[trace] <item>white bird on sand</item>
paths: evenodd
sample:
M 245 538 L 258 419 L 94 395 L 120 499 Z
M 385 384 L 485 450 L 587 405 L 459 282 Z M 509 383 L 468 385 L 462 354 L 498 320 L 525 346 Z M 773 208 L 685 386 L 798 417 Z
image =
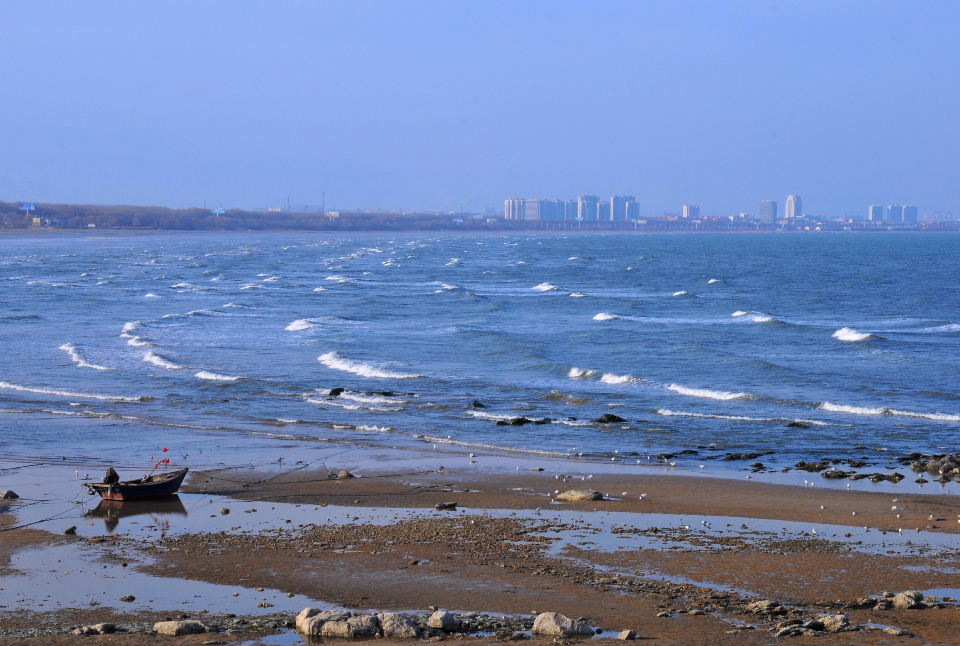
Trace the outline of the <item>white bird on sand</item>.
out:
M 826 506 L 824 505 L 820 505 L 820 509 L 821 511 L 826 510 Z
M 853 511 L 852 514 L 852 516 L 857 516 L 857 512 L 855 511 Z

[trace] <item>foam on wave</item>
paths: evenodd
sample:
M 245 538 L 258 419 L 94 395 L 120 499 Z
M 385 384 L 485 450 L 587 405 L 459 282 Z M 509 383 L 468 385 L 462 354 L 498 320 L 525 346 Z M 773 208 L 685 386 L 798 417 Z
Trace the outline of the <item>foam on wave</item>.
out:
M 202 370 L 195 373 L 195 377 L 202 380 L 222 382 L 233 382 L 243 378 L 239 376 L 235 376 L 225 375 Z
M 468 448 L 474 448 L 524 454 L 561 457 L 569 457 L 569 453 L 534 449 L 517 448 L 484 443 L 462 441 L 444 437 L 436 437 L 418 434 L 415 437 L 424 441 Z
M 750 399 L 755 396 L 744 392 L 735 392 L 721 391 L 702 388 L 690 388 L 675 383 L 667 386 L 667 389 L 676 393 L 688 396 L 724 401 L 746 399 Z
M 101 400 L 108 401 L 141 402 L 153 399 L 152 397 L 144 396 L 135 397 L 82 393 L 55 389 L 24 386 L 3 381 L 0 381 L 0 389 L 12 390 L 16 391 L 59 396 L 64 397 Z
M 335 351 L 331 351 L 319 356 L 317 360 L 327 367 L 336 370 L 350 373 L 369 378 L 396 379 L 408 379 L 421 377 L 422 375 L 389 371 L 370 364 L 343 358 Z
M 547 282 L 543 282 L 531 288 L 532 290 L 541 292 L 554 291 L 558 290 L 559 288 L 551 283 Z
M 143 361 L 167 370 L 180 370 L 186 367 L 173 362 L 152 351 L 148 351 L 143 357 Z
M 619 315 L 604 312 L 600 312 L 593 316 L 593 320 L 598 321 L 604 321 L 613 320 L 621 318 Z
M 575 379 L 588 379 L 598 374 L 597 370 L 577 368 L 578 367 L 571 367 L 567 374 L 568 378 Z
M 677 411 L 659 408 L 654 410 L 656 414 L 669 417 L 686 417 L 740 421 L 773 422 L 784 422 L 782 423 L 797 422 L 818 426 L 827 426 L 831 424 L 817 420 L 786 418 L 760 418 L 756 417 L 716 414 L 709 414 L 681 411 Z
M 79 353 L 75 345 L 71 343 L 66 343 L 58 347 L 59 349 L 65 351 L 71 359 L 78 367 L 87 368 L 100 371 L 105 371 L 110 369 L 107 367 L 87 362 Z
M 832 337 L 841 341 L 848 342 L 858 342 L 874 338 L 880 338 L 868 333 L 863 333 L 848 327 L 844 327 L 833 332 Z
M 293 332 L 309 330 L 315 327 L 313 319 L 296 319 L 285 327 L 285 330 Z
M 127 341 L 127 344 L 134 347 L 156 347 L 153 343 L 142 338 L 138 336 L 130 336 Z
M 894 416 L 927 419 L 932 421 L 953 422 L 960 422 L 960 414 L 943 413 L 937 412 L 932 413 L 909 411 L 893 409 L 885 407 L 861 407 L 841 404 L 837 404 L 830 402 L 823 402 L 819 404 L 818 408 L 825 411 L 867 416 Z
M 610 373 L 604 373 L 601 377 L 600 381 L 604 383 L 615 385 L 619 385 L 636 383 L 640 381 L 639 378 L 629 375 L 618 375 Z
M 689 296 L 688 292 L 684 290 L 680 290 L 673 293 L 672 296 L 678 297 L 685 296 Z
M 194 310 L 183 313 L 179 313 L 165 314 L 161 316 L 161 319 L 172 319 L 192 317 L 199 316 L 208 316 L 213 313 L 210 310 L 200 309 L 198 310 Z

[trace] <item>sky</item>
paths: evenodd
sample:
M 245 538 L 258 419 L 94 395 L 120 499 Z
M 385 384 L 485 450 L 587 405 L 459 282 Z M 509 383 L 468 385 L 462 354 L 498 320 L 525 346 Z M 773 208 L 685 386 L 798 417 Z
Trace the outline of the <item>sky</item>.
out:
M 0 102 L 0 200 L 245 208 L 324 203 L 328 209 L 483 210 L 511 197 L 575 198 L 578 194 L 633 194 L 645 216 L 679 210 L 682 203 L 699 203 L 705 216 L 757 211 L 760 200 L 800 194 L 807 214 L 865 214 L 869 203 L 915 202 L 922 213 L 960 212 L 960 1 L 818 0 L 631 0 L 319 1 L 175 0 L 101 1 L 3 0 L 0 4 L 0 76 L 5 96 Z

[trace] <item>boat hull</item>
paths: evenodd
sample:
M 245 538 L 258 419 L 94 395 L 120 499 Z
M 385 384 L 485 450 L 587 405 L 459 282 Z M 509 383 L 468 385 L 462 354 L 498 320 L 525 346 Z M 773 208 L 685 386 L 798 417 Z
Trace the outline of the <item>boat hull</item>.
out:
M 183 469 L 178 471 L 142 479 L 137 481 L 118 482 L 113 484 L 91 483 L 87 485 L 90 490 L 98 494 L 105 500 L 121 501 L 140 500 L 167 496 L 177 493 L 189 469 Z

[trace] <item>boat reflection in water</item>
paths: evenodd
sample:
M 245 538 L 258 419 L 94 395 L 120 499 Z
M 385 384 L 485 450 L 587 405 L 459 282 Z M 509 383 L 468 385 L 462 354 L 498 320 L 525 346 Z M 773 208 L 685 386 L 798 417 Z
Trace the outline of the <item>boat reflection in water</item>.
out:
M 97 506 L 84 515 L 88 517 L 103 518 L 107 531 L 112 533 L 119 524 L 121 518 L 143 515 L 149 515 L 153 518 L 155 525 L 163 531 L 169 527 L 169 521 L 159 517 L 171 515 L 187 516 L 188 512 L 178 495 L 169 495 L 161 498 L 131 501 L 101 500 Z

